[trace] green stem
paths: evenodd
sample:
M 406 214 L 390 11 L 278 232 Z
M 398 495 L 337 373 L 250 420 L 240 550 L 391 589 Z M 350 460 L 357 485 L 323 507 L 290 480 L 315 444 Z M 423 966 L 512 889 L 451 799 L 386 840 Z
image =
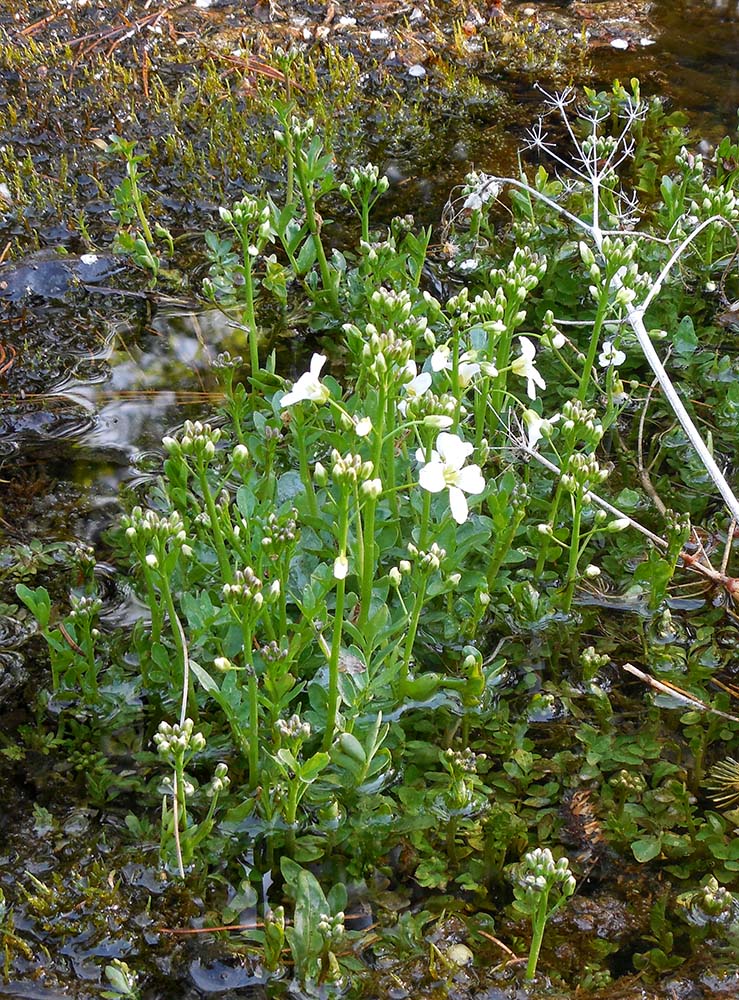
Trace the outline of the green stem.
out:
M 172 635 L 178 655 L 180 672 L 177 682 L 181 685 L 185 683 L 185 667 L 187 652 L 184 647 L 181 633 L 177 625 L 178 618 L 167 576 L 163 571 L 160 575 L 160 582 L 161 590 L 170 620 Z M 193 720 L 197 720 L 197 709 L 192 684 L 188 682 L 188 689 L 185 693 L 189 711 Z
M 535 915 L 532 922 L 532 940 L 529 953 L 525 977 L 526 980 L 532 980 L 535 976 L 547 918 L 547 905 L 549 893 L 547 889 L 542 895 Z
M 305 209 L 307 226 L 313 240 L 324 290 L 328 295 L 331 308 L 335 313 L 339 314 L 339 304 L 338 297 L 327 260 L 322 242 L 314 202 L 312 185 L 309 181 L 305 169 L 303 150 L 299 150 L 295 160 L 296 173 Z
M 326 722 L 323 747 L 326 752 L 330 750 L 336 730 L 339 698 L 339 663 L 345 611 L 345 579 L 338 579 L 336 586 L 336 596 L 333 631 L 329 662 L 329 679 L 327 697 Z M 349 495 L 347 484 L 342 483 L 339 507 L 339 554 L 346 554 L 348 537 L 348 513 Z
M 137 182 L 137 167 L 135 162 L 130 159 L 127 163 L 127 172 L 131 186 L 131 198 L 135 206 L 137 216 L 139 220 L 146 243 L 151 249 L 154 245 L 154 238 L 146 216 Z
M 299 404 L 293 409 L 293 417 L 295 429 L 295 438 L 297 443 L 299 464 L 301 479 L 304 486 L 310 515 L 314 518 L 318 517 L 318 506 L 309 465 L 305 436 L 303 432 L 306 424 Z
M 246 300 L 245 304 L 247 321 L 251 372 L 253 377 L 259 370 L 258 339 L 258 333 L 256 323 L 252 266 L 252 260 L 249 251 L 249 244 L 247 239 L 241 243 L 244 260 L 244 269 Z
M 589 347 L 580 380 L 577 397 L 580 402 L 585 402 L 599 344 L 603 324 L 608 306 L 608 284 L 610 277 L 607 272 L 605 278 L 606 285 L 601 291 L 595 315 Z
M 424 574 L 422 583 L 417 592 L 408 625 L 405 644 L 405 651 L 398 679 L 398 696 L 401 701 L 405 697 L 408 682 L 409 668 L 419 622 L 424 603 L 428 579 L 428 575 Z
M 259 722 L 257 677 L 253 665 L 250 665 L 248 679 L 249 732 L 249 790 L 254 791 L 257 787 L 259 779 Z
M 233 576 L 214 500 L 208 483 L 204 464 L 199 460 L 197 467 L 197 473 L 202 495 L 208 513 L 215 549 L 224 583 L 233 583 Z
M 375 521 L 378 498 L 369 495 L 364 503 L 362 533 L 363 540 L 362 559 L 362 575 L 360 591 L 360 611 L 357 627 L 360 632 L 364 631 L 369 617 L 376 564 Z M 374 445 L 372 458 L 374 469 L 374 476 L 380 476 L 387 394 L 384 381 L 379 389 L 374 426 Z
M 577 570 L 580 553 L 580 537 L 583 503 L 582 497 L 579 493 L 574 502 L 574 507 L 566 582 L 562 608 L 566 614 L 570 611 L 577 579 Z
M 84 647 L 86 651 L 86 662 L 87 666 L 86 675 L 86 680 L 89 694 L 96 702 L 99 692 L 97 680 L 97 673 L 91 629 L 91 622 L 87 619 L 84 624 Z
M 489 564 L 486 577 L 488 590 L 494 590 L 496 583 L 498 574 L 505 558 L 510 550 L 513 540 L 522 520 L 524 515 L 524 510 L 513 515 L 506 530 L 503 535 L 498 538 L 495 550 L 492 558 Z

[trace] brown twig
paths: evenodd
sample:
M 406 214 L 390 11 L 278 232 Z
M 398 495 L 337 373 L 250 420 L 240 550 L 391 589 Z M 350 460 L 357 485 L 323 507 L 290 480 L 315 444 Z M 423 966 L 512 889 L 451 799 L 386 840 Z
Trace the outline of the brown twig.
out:
M 695 695 L 665 680 L 659 680 L 635 667 L 630 663 L 623 663 L 622 669 L 632 674 L 657 691 L 672 697 L 692 708 L 711 713 L 727 720 L 739 723 L 739 717 L 714 708 Z

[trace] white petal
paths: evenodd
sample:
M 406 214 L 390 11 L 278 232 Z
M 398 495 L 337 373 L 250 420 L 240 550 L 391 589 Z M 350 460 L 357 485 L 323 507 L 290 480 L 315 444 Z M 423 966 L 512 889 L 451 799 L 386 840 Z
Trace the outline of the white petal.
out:
M 536 351 L 534 344 L 527 336 L 521 336 L 519 339 L 521 354 L 526 360 L 531 360 L 535 357 Z
M 462 524 L 467 520 L 468 514 L 468 505 L 464 493 L 456 487 L 452 486 L 449 489 L 449 499 L 451 512 L 454 519 L 458 524 Z
M 473 451 L 473 445 L 460 439 L 457 435 L 445 432 L 441 432 L 437 438 L 436 444 L 439 455 L 443 461 L 454 469 L 461 469 L 466 459 Z
M 346 578 L 349 566 L 347 557 L 339 554 L 334 561 L 333 575 L 336 580 L 342 580 Z
M 446 484 L 444 473 L 444 466 L 439 462 L 432 462 L 423 466 L 419 472 L 419 483 L 421 487 L 432 493 L 439 492 L 445 488 Z
M 310 374 L 317 380 L 327 360 L 326 356 L 318 354 L 313 354 L 309 368 Z
M 449 346 L 442 345 L 432 354 L 430 363 L 433 371 L 438 372 L 447 369 L 451 367 L 451 362 L 450 358 L 451 352 Z
M 283 408 L 291 405 L 296 402 L 301 398 L 294 388 L 290 392 L 286 393 L 281 399 L 280 403 L 280 407 Z
M 478 465 L 470 465 L 460 470 L 455 479 L 455 485 L 466 493 L 471 494 L 480 494 L 485 488 L 485 481 Z
M 432 377 L 430 373 L 426 372 L 423 372 L 418 375 L 405 387 L 407 392 L 410 394 L 419 396 L 424 394 L 430 387 L 432 383 Z

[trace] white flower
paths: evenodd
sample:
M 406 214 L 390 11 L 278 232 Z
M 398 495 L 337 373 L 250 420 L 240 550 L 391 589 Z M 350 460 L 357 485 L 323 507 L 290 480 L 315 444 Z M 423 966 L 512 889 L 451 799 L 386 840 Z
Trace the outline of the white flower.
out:
M 446 344 L 439 346 L 434 352 L 431 357 L 430 364 L 433 372 L 451 369 L 452 365 L 451 354 L 451 348 Z
M 559 331 L 550 337 L 550 341 L 551 347 L 559 351 L 566 343 L 566 338 L 564 334 Z
M 601 367 L 617 367 L 623 364 L 626 359 L 625 353 L 618 349 L 614 348 L 612 340 L 603 342 L 603 348 L 602 352 L 599 356 L 599 363 Z
M 405 370 L 411 376 L 411 380 L 403 385 L 405 395 L 405 399 L 401 400 L 398 406 L 400 413 L 405 416 L 407 408 L 408 402 L 421 396 L 428 391 L 432 382 L 432 377 L 430 373 L 426 372 L 417 373 L 417 366 L 414 360 L 410 360 L 406 363 Z
M 419 473 L 419 484 L 429 492 L 436 493 L 448 488 L 451 513 L 458 525 L 464 523 L 468 516 L 468 505 L 465 494 L 479 494 L 485 489 L 485 483 L 479 465 L 464 466 L 465 460 L 473 451 L 473 445 L 460 439 L 457 435 L 441 432 L 437 438 L 436 449 L 432 451 L 430 461 L 423 465 Z M 417 456 L 420 461 L 425 461 L 424 453 L 419 449 Z
M 513 361 L 510 367 L 514 374 L 527 379 L 527 395 L 532 400 L 536 398 L 536 386 L 542 389 L 546 389 L 546 383 L 534 365 L 534 359 L 536 352 L 535 346 L 529 338 L 522 336 L 519 340 L 521 355 Z
M 458 270 L 465 272 L 471 271 L 475 269 L 478 265 L 478 261 L 473 258 L 469 258 L 464 260 L 458 264 Z
M 319 375 L 327 359 L 324 355 L 314 354 L 311 359 L 309 371 L 301 375 L 291 390 L 282 397 L 280 405 L 284 408 L 298 402 L 306 400 L 324 404 L 330 395 L 329 389 L 320 382 Z
M 365 416 L 357 420 L 354 426 L 355 433 L 360 437 L 365 437 L 372 431 L 372 422 L 370 417 Z
M 540 417 L 533 409 L 526 409 L 523 414 L 523 420 L 527 433 L 527 444 L 529 449 L 535 449 L 538 442 L 542 437 L 547 437 L 551 431 L 552 424 L 556 423 L 560 418 L 561 414 L 558 414 L 551 418 L 547 419 Z
M 480 369 L 480 364 L 475 362 L 471 362 L 463 359 L 468 355 L 464 355 L 458 366 L 458 375 L 459 385 L 462 389 L 467 388 L 475 376 L 479 375 Z
M 341 580 L 345 579 L 348 573 L 349 566 L 347 557 L 344 555 L 340 555 L 335 558 L 333 569 L 333 575 L 336 580 Z

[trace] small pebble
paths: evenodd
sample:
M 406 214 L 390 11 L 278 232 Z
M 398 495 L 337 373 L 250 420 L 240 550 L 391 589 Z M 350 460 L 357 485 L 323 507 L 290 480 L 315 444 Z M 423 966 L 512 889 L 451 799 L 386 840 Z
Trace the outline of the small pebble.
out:
M 388 32 L 384 30 L 372 30 L 369 35 L 370 42 L 379 43 L 388 41 L 390 36 Z
M 418 64 L 413 64 L 408 70 L 408 75 L 415 78 L 421 78 L 425 77 L 426 73 L 425 69 L 422 65 Z
M 628 49 L 629 45 L 628 41 L 624 39 L 619 38 L 615 38 L 610 41 L 610 46 L 616 49 L 623 50 Z

